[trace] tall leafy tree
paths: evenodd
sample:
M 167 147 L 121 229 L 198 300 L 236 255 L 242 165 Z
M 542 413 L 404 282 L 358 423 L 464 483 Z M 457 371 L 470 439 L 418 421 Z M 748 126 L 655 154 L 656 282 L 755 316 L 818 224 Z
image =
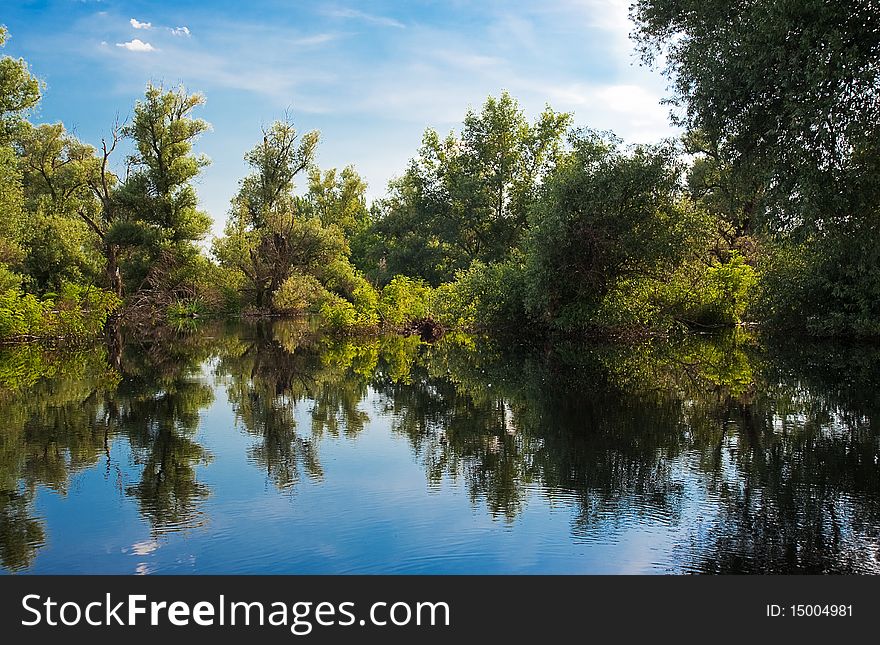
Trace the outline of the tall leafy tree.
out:
M 130 270 L 132 280 L 144 279 L 152 268 L 160 262 L 174 270 L 193 262 L 199 251 L 193 243 L 203 239 L 210 229 L 212 219 L 204 212 L 199 210 L 197 195 L 191 182 L 210 161 L 206 156 L 193 154 L 193 142 L 210 127 L 208 123 L 192 116 L 193 111 L 206 101 L 201 94 L 189 94 L 182 86 L 168 91 L 151 83 L 146 90 L 144 98 L 136 103 L 132 120 L 121 132 L 134 141 L 136 152 L 128 159 L 131 170 L 118 196 L 126 217 L 112 228 L 111 243 L 133 246 Z
M 534 225 L 528 242 L 529 308 L 547 323 L 567 329 L 579 329 L 593 324 L 604 299 L 625 281 L 639 283 L 647 280 L 666 281 L 692 246 L 692 237 L 700 232 L 699 219 L 683 201 L 682 168 L 674 147 L 668 145 L 621 150 L 617 141 L 589 132 L 572 137 L 572 151 L 545 187 L 543 196 L 534 213 Z
M 333 230 L 322 227 L 318 219 L 304 217 L 308 210 L 293 193 L 295 177 L 312 165 L 319 134 L 313 130 L 300 137 L 290 120 L 278 121 L 263 131 L 263 140 L 247 153 L 245 159 L 254 171 L 241 181 L 239 192 L 234 197 L 224 237 L 214 243 L 214 252 L 222 265 L 236 269 L 243 274 L 249 294 L 257 307 L 269 307 L 271 297 L 294 268 L 314 268 L 329 261 L 342 252 L 346 245 L 338 228 Z
M 0 144 L 7 144 L 17 129 L 22 123 L 26 112 L 37 105 L 41 97 L 41 82 L 32 75 L 26 62 L 22 59 L 16 59 L 9 56 L 3 56 L 0 60 Z M 0 26 L 0 47 L 4 47 L 8 37 L 8 31 L 5 26 Z
M 383 204 L 376 229 L 390 242 L 384 256 L 389 272 L 415 274 L 434 283 L 450 279 L 458 269 L 466 268 L 474 260 L 489 262 L 498 261 L 521 242 L 527 226 L 527 212 L 544 177 L 553 167 L 562 147 L 572 116 L 547 109 L 530 125 L 515 100 L 505 92 L 499 98 L 489 97 L 480 112 L 468 111 L 460 135 L 451 134 L 442 139 L 434 130 L 426 131 L 418 157 L 411 162 L 404 176 L 391 184 L 389 197 Z
M 353 166 L 348 166 L 339 171 L 333 167 L 323 172 L 318 168 L 313 166 L 308 173 L 308 185 L 307 202 L 324 227 L 334 224 L 340 227 L 349 239 L 363 229 L 368 222 L 369 214 L 366 202 L 366 182 L 362 179 Z
M 56 281 L 66 265 L 86 267 L 93 273 L 98 260 L 94 257 L 96 250 L 104 265 L 104 286 L 121 298 L 123 288 L 119 265 L 120 247 L 107 238 L 109 231 L 118 218 L 119 205 L 116 191 L 120 182 L 109 166 L 110 159 L 122 136 L 118 121 L 112 129 L 110 136 L 102 139 L 100 152 L 81 142 L 64 128 L 63 124 L 23 125 L 17 137 L 23 180 L 26 208 L 37 220 L 32 219 L 28 241 L 30 273 L 44 274 L 45 279 L 37 283 Z
M 3 55 L 0 59 L 0 288 L 5 289 L 17 286 L 21 280 L 15 271 L 23 258 L 20 236 L 24 229 L 22 218 L 23 192 L 21 170 L 12 143 L 14 136 L 22 126 L 27 111 L 36 106 L 40 99 L 40 81 L 31 74 L 26 61 Z M 9 36 L 5 26 L 0 26 L 0 47 L 4 47 Z
M 735 210 L 769 229 L 774 246 L 765 275 L 766 312 L 781 323 L 805 326 L 816 333 L 880 333 L 880 115 L 880 4 L 875 0 L 828 2 L 821 0 L 744 0 L 736 2 L 681 0 L 637 0 L 631 11 L 637 27 L 635 34 L 645 60 L 652 61 L 661 53 L 673 83 L 676 120 L 706 141 L 708 151 L 721 151 L 721 165 L 709 154 L 702 170 L 717 171 L 728 186 L 759 186 L 759 207 L 750 209 L 753 192 L 748 190 Z
M 88 183 L 99 168 L 99 162 L 94 155 L 94 148 L 81 142 L 65 130 L 61 123 L 34 126 L 26 123 L 21 127 L 17 139 L 23 176 L 25 206 L 29 214 L 29 224 L 22 238 L 26 253 L 24 269 L 37 291 L 58 290 L 62 281 L 83 282 L 93 279 L 98 270 L 100 259 L 90 226 L 100 219 L 101 205 Z
M 878 203 L 876 171 L 880 122 L 880 6 L 875 0 L 828 2 L 821 0 L 742 0 L 736 3 L 720 0 L 637 0 L 631 10 L 637 27 L 635 36 L 645 59 L 650 62 L 662 53 L 674 88 L 675 120 L 691 130 L 699 130 L 712 144 L 723 143 L 733 163 L 760 173 L 778 203 L 767 212 L 774 229 L 786 229 L 804 224 L 839 225 L 854 211 Z

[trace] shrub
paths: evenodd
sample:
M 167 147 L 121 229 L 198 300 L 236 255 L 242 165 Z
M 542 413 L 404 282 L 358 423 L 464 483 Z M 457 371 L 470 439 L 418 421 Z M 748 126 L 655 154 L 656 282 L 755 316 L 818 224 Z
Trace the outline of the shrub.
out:
M 514 259 L 503 262 L 487 264 L 477 261 L 466 270 L 458 272 L 454 282 L 441 285 L 432 293 L 431 306 L 439 321 L 448 328 L 461 329 L 473 329 L 477 327 L 500 330 L 516 328 L 520 329 L 531 322 L 525 311 L 523 300 L 525 273 L 520 263 Z
M 378 312 L 384 324 L 399 328 L 409 321 L 426 318 L 431 315 L 430 302 L 432 295 L 432 289 L 422 280 L 410 278 L 405 276 L 395 276 L 382 290 L 378 303 Z
M 358 310 L 354 304 L 336 294 L 328 293 L 320 308 L 320 315 L 327 326 L 336 331 L 351 331 L 364 330 L 376 327 L 379 321 L 378 316 L 375 310 Z
M 73 340 L 83 339 L 100 333 L 109 316 L 120 306 L 120 301 L 115 295 L 105 290 L 67 283 L 63 283 L 58 294 L 48 294 L 42 301 L 31 294 L 25 294 L 16 289 L 9 289 L 0 294 L 0 339 L 12 339 L 24 337 L 45 338 L 63 338 Z
M 686 263 L 664 286 L 663 309 L 676 319 L 692 324 L 704 326 L 725 326 L 739 323 L 752 302 L 759 282 L 757 271 L 745 261 L 739 252 L 731 251 L 726 262 L 717 262 L 706 266 L 700 262 Z
M 330 294 L 312 274 L 294 273 L 285 280 L 274 294 L 272 302 L 274 309 L 279 312 L 290 313 L 296 312 L 317 311 Z

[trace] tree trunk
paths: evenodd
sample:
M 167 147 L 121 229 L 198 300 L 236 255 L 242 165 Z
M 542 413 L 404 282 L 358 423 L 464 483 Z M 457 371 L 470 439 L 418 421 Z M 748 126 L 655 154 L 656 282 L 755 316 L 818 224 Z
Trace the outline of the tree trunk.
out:
M 106 276 L 109 290 L 121 299 L 123 296 L 123 285 L 120 270 L 118 264 L 118 249 L 117 245 L 111 244 L 107 244 L 105 250 L 107 264 L 106 265 Z

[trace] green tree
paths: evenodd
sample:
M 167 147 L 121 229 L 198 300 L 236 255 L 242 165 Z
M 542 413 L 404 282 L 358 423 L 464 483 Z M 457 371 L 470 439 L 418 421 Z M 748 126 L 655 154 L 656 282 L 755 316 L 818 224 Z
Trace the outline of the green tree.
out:
M 763 259 L 765 294 L 763 313 L 780 324 L 795 325 L 817 334 L 880 334 L 880 171 L 880 82 L 880 14 L 875 0 L 854 0 L 849 2 L 754 0 L 739 2 L 680 0 L 637 0 L 631 11 L 637 27 L 635 34 L 645 60 L 652 62 L 662 53 L 674 90 L 675 120 L 703 141 L 698 183 L 726 188 L 727 195 L 714 188 L 712 197 L 735 198 L 728 207 L 734 223 L 766 228 L 773 235 L 769 257 Z
M 295 176 L 311 167 L 318 136 L 314 131 L 300 138 L 289 121 L 280 121 L 264 132 L 263 141 L 244 156 L 254 171 L 242 180 L 238 194 L 234 198 L 224 237 L 214 242 L 214 253 L 222 267 L 242 273 L 247 303 L 264 312 L 320 311 L 329 325 L 336 328 L 368 327 L 377 324 L 377 294 L 349 262 L 350 250 L 342 226 L 355 226 L 355 212 L 362 204 L 363 183 L 352 170 L 344 170 L 338 186 L 334 172 L 323 175 L 313 169 L 310 193 L 304 198 L 293 194 Z
M 22 59 L 15 59 L 9 56 L 3 56 L 0 60 L 0 145 L 6 145 L 22 123 L 24 114 L 38 103 L 41 97 L 40 90 L 40 81 L 32 75 L 26 62 Z M 8 31 L 5 26 L 0 25 L 0 47 L 5 46 L 8 36 Z
M 588 132 L 571 137 L 573 151 L 561 162 L 558 170 L 544 187 L 544 193 L 533 214 L 534 221 L 527 249 L 528 283 L 525 302 L 534 315 L 553 326 L 575 330 L 599 324 L 603 315 L 627 309 L 627 300 L 641 297 L 648 284 L 661 285 L 667 280 L 694 246 L 694 237 L 699 236 L 703 227 L 698 215 L 685 203 L 681 179 L 683 168 L 674 146 L 635 147 L 630 151 L 621 150 L 617 141 Z
M 345 244 L 342 237 L 321 226 L 317 220 L 311 222 L 295 217 L 298 201 L 293 192 L 295 177 L 312 165 L 319 134 L 313 130 L 300 138 L 291 122 L 276 121 L 270 128 L 263 130 L 263 140 L 245 155 L 245 160 L 254 171 L 242 180 L 237 194 L 233 199 L 224 237 L 214 242 L 214 254 L 222 265 L 240 271 L 246 278 L 246 288 L 257 307 L 268 307 L 272 295 L 289 275 L 292 267 L 315 265 L 340 252 Z
M 40 83 L 31 73 L 25 60 L 4 56 L 0 58 L 0 289 L 16 288 L 21 282 L 16 270 L 24 257 L 20 243 L 20 236 L 24 230 L 22 219 L 23 192 L 21 170 L 11 141 L 24 121 L 24 115 L 40 101 Z M 0 47 L 4 46 L 8 38 L 8 32 L 5 26 L 0 26 Z
M 309 169 L 308 178 L 309 184 L 306 198 L 314 213 L 325 227 L 334 224 L 340 227 L 349 240 L 365 227 L 369 217 L 365 194 L 367 185 L 352 166 L 346 166 L 340 173 L 334 168 L 322 172 L 315 166 Z
M 163 275 L 173 284 L 182 280 L 181 272 L 194 263 L 199 252 L 194 243 L 204 238 L 210 229 L 211 218 L 199 209 L 196 192 L 191 182 L 209 162 L 206 156 L 192 153 L 193 142 L 209 128 L 208 122 L 192 117 L 192 111 L 206 101 L 201 94 L 190 94 L 182 87 L 166 91 L 162 87 L 149 84 L 144 98 L 136 103 L 132 121 L 121 130 L 123 134 L 133 139 L 137 151 L 128 159 L 131 172 L 119 191 L 118 196 L 124 216 L 109 230 L 108 243 L 131 246 L 129 261 L 129 278 L 134 285 L 140 285 L 151 269 L 160 264 Z
M 412 160 L 404 176 L 390 185 L 390 197 L 383 202 L 376 228 L 389 248 L 379 251 L 390 275 L 401 273 L 423 278 L 434 284 L 451 279 L 456 270 L 467 268 L 474 260 L 493 262 L 504 259 L 509 251 L 521 243 L 527 227 L 527 213 L 542 180 L 554 166 L 562 147 L 564 135 L 571 121 L 570 114 L 553 112 L 549 107 L 530 125 L 517 102 L 506 92 L 499 98 L 489 97 L 479 113 L 472 110 L 466 114 L 460 136 L 451 133 L 444 140 L 433 130 L 426 131 L 418 158 Z
M 16 272 L 24 256 L 20 242 L 24 227 L 22 210 L 23 196 L 21 171 L 14 150 L 11 146 L 0 146 L 0 290 L 4 291 L 18 288 L 21 283 L 21 276 Z
M 674 100 L 682 109 L 676 119 L 690 129 L 699 129 L 711 141 L 729 145 L 737 163 L 761 166 L 779 196 L 802 206 L 773 214 L 776 226 L 814 220 L 831 220 L 846 214 L 838 209 L 816 209 L 815 194 L 846 178 L 849 182 L 866 171 L 866 156 L 876 151 L 880 121 L 876 108 L 880 92 L 877 82 L 880 63 L 880 17 L 875 0 L 830 3 L 819 0 L 751 0 L 743 2 L 680 0 L 638 0 L 631 11 L 637 26 L 636 37 L 644 57 L 649 61 L 662 52 L 674 84 Z
M 100 219 L 101 205 L 89 184 L 91 178 L 99 169 L 99 162 L 92 147 L 82 143 L 67 132 L 61 123 L 35 126 L 26 123 L 21 126 L 17 139 L 23 175 L 25 207 L 29 215 L 29 225 L 21 240 L 26 252 L 23 268 L 38 292 L 57 291 L 64 281 L 79 283 L 92 281 L 99 269 L 100 259 L 90 226 Z

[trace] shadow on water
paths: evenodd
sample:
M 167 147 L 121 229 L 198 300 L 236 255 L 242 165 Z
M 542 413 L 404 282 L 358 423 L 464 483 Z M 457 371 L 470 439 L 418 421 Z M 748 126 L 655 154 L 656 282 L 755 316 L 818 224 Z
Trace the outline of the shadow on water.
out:
M 768 345 L 742 333 L 622 347 L 560 345 L 529 352 L 510 352 L 474 338 L 450 335 L 432 346 L 400 336 L 338 339 L 324 337 L 307 321 L 213 325 L 185 333 L 164 333 L 74 353 L 23 346 L 0 351 L 0 414 L 5 421 L 0 437 L 0 562 L 7 571 L 29 570 L 45 543 L 65 538 L 50 534 L 34 503 L 38 490 L 65 497 L 77 472 L 102 470 L 107 493 L 133 502 L 154 537 L 206 527 L 205 503 L 215 492 L 198 478 L 214 457 L 198 438 L 207 428 L 202 414 L 217 404 L 215 392 L 224 392 L 241 432 L 252 439 L 246 458 L 280 494 L 309 481 L 320 487 L 329 482 L 320 454 L 326 440 L 356 442 L 372 421 L 385 420 L 395 440 L 405 442 L 432 490 L 449 481 L 466 491 L 472 508 L 517 532 L 525 509 L 536 500 L 572 508 L 569 541 L 602 544 L 632 530 L 650 536 L 665 532 L 650 564 L 655 571 L 726 573 L 880 572 L 880 349 L 869 347 Z M 114 456 L 113 445 L 126 445 L 134 470 Z

